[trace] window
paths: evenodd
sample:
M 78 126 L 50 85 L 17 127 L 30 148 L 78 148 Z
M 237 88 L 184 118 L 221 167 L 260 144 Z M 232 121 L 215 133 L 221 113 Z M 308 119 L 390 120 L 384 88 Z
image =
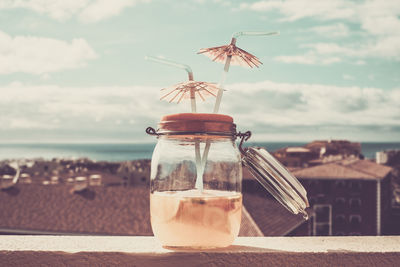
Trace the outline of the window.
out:
M 352 198 L 349 200 L 350 210 L 353 212 L 359 212 L 361 209 L 361 199 L 359 198 Z
M 330 216 L 331 216 L 330 211 L 330 205 L 316 205 L 315 204 L 314 209 L 316 216 L 316 221 L 319 222 L 329 222 Z
M 315 236 L 319 236 L 332 235 L 332 209 L 331 205 L 317 204 L 313 207 L 314 211 L 313 232 L 314 237 Z
M 326 201 L 326 197 L 325 194 L 318 194 L 317 197 L 317 203 L 324 203 Z
M 345 181 L 339 180 L 341 181 L 336 181 L 335 183 L 335 187 L 338 189 L 345 189 L 347 184 L 346 183 Z
M 330 234 L 330 228 L 328 224 L 319 224 L 315 226 L 317 234 L 315 235 L 322 236 L 329 236 Z
M 342 211 L 345 209 L 346 203 L 346 199 L 343 197 L 338 197 L 336 198 L 334 204 L 335 202 L 335 210 Z
M 359 181 L 351 181 L 350 184 L 350 188 L 352 193 L 360 193 L 362 189 L 362 183 Z
M 357 232 L 361 230 L 361 226 L 362 218 L 360 215 L 350 215 L 349 219 L 350 227 L 353 231 L 357 231 Z
M 335 222 L 335 227 L 344 227 L 346 224 L 346 220 L 345 215 L 341 214 L 337 215 L 335 217 L 334 224 Z
M 317 202 L 317 198 L 315 197 L 309 197 L 309 201 L 310 207 L 313 207 Z
M 331 182 L 329 181 L 323 181 L 322 183 L 322 187 L 323 193 L 329 195 L 331 191 L 332 187 Z
M 320 183 L 318 181 L 312 180 L 308 182 L 309 187 L 312 192 L 320 192 Z

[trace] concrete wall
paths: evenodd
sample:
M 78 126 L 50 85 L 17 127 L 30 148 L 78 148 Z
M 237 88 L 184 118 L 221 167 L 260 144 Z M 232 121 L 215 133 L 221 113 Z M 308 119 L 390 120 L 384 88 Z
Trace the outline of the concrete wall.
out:
M 238 238 L 232 247 L 210 250 L 169 250 L 161 247 L 153 237 L 136 237 L 52 236 L 0 236 L 0 266 L 139 266 L 293 266 L 399 266 L 400 258 L 400 237 L 276 237 Z

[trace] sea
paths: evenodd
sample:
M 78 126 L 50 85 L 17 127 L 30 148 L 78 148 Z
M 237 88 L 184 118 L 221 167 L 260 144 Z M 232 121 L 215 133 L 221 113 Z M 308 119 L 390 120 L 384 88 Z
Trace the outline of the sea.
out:
M 25 159 L 41 158 L 45 159 L 60 158 L 88 158 L 97 161 L 109 161 L 114 162 L 141 159 L 150 159 L 156 143 L 140 144 L 125 143 L 123 144 L 108 143 L 96 144 L 89 144 L 37 143 L 35 144 L 0 144 L 0 160 L 9 159 Z M 375 159 L 376 152 L 385 150 L 396 149 L 400 149 L 400 142 L 393 143 L 373 142 L 361 142 L 362 153 L 366 158 Z M 248 142 L 245 146 L 258 146 L 265 147 L 271 152 L 283 147 L 292 146 L 301 146 L 307 144 L 300 142 L 260 142 L 256 143 Z

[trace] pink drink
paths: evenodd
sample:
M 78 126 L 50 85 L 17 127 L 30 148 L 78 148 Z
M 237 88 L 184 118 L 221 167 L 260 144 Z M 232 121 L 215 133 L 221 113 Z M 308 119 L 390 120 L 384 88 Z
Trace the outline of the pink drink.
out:
M 241 219 L 242 197 L 242 193 L 212 190 L 204 190 L 202 193 L 197 190 L 189 190 L 187 191 L 175 191 L 155 192 L 150 195 L 151 222 L 154 235 L 159 239 L 163 246 L 170 247 L 183 247 L 202 248 L 225 247 L 232 244 L 239 231 Z

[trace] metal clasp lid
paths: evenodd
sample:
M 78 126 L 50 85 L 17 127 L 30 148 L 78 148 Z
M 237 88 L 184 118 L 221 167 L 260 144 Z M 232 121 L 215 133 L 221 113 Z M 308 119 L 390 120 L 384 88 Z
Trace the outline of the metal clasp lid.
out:
M 246 132 L 242 137 L 239 147 L 243 157 L 242 161 L 246 167 L 247 166 L 254 177 L 273 197 L 291 212 L 294 214 L 303 214 L 304 219 L 308 219 L 308 214 L 305 210 L 309 205 L 307 198 L 307 192 L 294 175 L 293 175 L 266 150 L 265 148 L 253 147 L 242 148 L 243 142 L 249 139 L 251 135 L 251 132 Z

